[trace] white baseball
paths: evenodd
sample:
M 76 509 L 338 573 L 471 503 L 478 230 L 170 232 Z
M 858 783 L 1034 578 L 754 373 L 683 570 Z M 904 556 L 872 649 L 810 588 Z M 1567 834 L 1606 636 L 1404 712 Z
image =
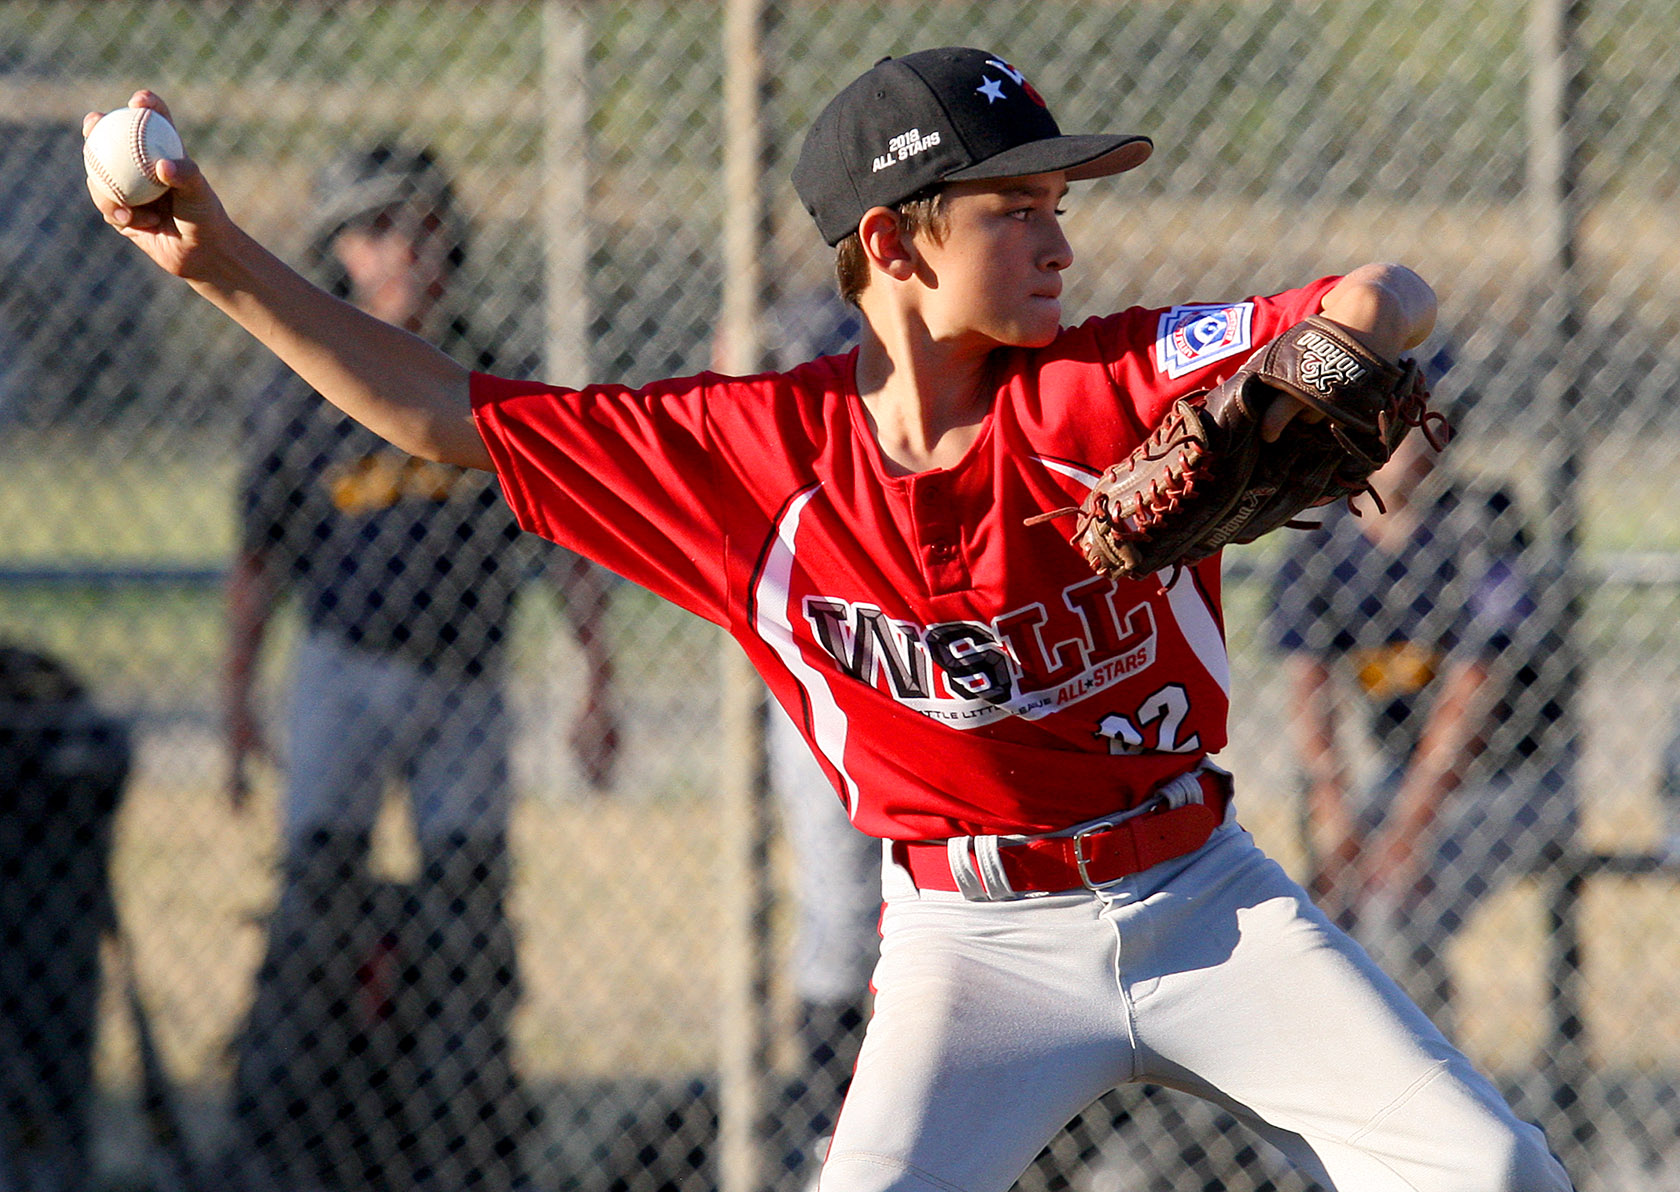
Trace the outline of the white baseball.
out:
M 153 202 L 169 188 L 157 178 L 155 171 L 158 161 L 184 157 L 184 147 L 176 130 L 164 116 L 150 109 L 125 107 L 107 113 L 95 125 L 84 142 L 84 163 L 88 176 L 119 203 L 131 207 Z

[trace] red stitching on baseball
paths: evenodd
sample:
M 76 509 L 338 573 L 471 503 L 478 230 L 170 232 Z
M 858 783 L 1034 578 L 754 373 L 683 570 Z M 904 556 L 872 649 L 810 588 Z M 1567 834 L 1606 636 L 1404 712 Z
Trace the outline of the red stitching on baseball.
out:
M 127 203 L 115 181 L 106 170 L 102 162 L 84 150 L 84 162 L 89 171 L 95 174 L 98 180 L 112 196 L 120 203 Z
M 148 109 L 140 109 L 138 117 L 133 123 L 132 133 L 133 141 L 132 147 L 134 160 L 139 166 L 143 176 L 154 182 L 158 181 L 152 171 L 152 164 L 148 158 L 145 145 L 145 129 L 154 114 Z

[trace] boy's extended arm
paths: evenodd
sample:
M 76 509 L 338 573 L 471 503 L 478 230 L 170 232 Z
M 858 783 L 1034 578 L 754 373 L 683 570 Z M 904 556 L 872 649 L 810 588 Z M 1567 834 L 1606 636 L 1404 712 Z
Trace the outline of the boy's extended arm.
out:
M 311 284 L 235 224 L 197 166 L 190 159 L 161 162 L 156 171 L 172 188 L 155 203 L 129 210 L 89 188 L 103 216 L 165 271 L 180 278 L 252 334 L 329 401 L 401 449 L 422 458 L 483 469 L 493 465 L 471 415 L 467 370 L 437 349 L 405 331 L 382 322 Z M 168 114 L 161 98 L 141 90 L 129 102 Z M 84 135 L 98 117 L 92 113 L 84 121 Z

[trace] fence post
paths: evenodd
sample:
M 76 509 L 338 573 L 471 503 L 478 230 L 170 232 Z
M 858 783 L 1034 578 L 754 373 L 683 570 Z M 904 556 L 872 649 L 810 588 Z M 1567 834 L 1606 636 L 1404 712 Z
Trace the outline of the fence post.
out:
M 759 1192 L 768 1184 L 765 1151 L 770 1062 L 770 919 L 773 897 L 770 869 L 770 820 L 764 689 L 737 645 L 726 639 L 721 667 L 726 734 L 725 871 L 721 876 L 728 919 L 723 968 L 723 1018 L 720 1043 L 718 1186 L 721 1192 Z M 748 375 L 763 367 L 762 317 L 765 305 L 764 251 L 769 243 L 764 106 L 767 90 L 763 61 L 767 0 L 726 0 L 724 18 L 724 275 L 719 363 L 728 372 Z
M 1578 36 L 1587 0 L 1532 0 L 1529 17 L 1529 56 L 1527 184 L 1535 233 L 1535 333 L 1543 368 L 1535 403 L 1550 434 L 1544 447 L 1545 541 L 1556 584 L 1546 598 L 1556 607 L 1561 648 L 1573 651 L 1584 598 L 1577 567 L 1582 525 L 1578 491 L 1582 467 L 1578 418 L 1582 310 L 1579 245 L 1582 199 L 1579 186 L 1580 104 L 1585 64 Z M 1577 920 L 1584 877 L 1573 855 L 1560 858 L 1543 877 L 1549 930 L 1548 999 L 1552 1037 L 1549 1053 L 1551 1140 L 1570 1169 L 1578 1174 L 1590 1165 L 1593 1125 L 1586 1099 L 1586 1049 L 1580 1007 L 1581 962 Z
M 544 110 L 548 116 L 544 137 L 544 201 L 539 212 L 544 242 L 545 337 L 543 362 L 545 375 L 560 384 L 581 385 L 591 380 L 589 344 L 590 309 L 587 276 L 591 240 L 589 215 L 590 163 L 588 124 L 591 102 L 588 71 L 588 18 L 578 0 L 546 0 L 542 12 Z
M 1578 928 L 1581 897 L 1587 876 L 1579 860 L 1564 859 L 1543 876 L 1542 885 L 1546 905 L 1548 945 L 1548 1025 L 1553 1036 L 1544 1061 L 1551 1084 L 1549 1138 L 1570 1171 L 1578 1176 L 1587 1169 L 1595 1125 L 1584 1094 L 1586 1063 L 1580 1005 L 1581 963 Z
M 1571 576 L 1581 531 L 1577 484 L 1581 472 L 1580 435 L 1571 432 L 1579 400 L 1577 359 L 1582 317 L 1579 241 L 1582 201 L 1580 190 L 1580 102 L 1585 66 L 1578 35 L 1587 0 L 1532 0 L 1529 28 L 1529 143 L 1527 180 L 1533 218 L 1538 292 L 1535 303 L 1536 331 L 1549 367 L 1542 377 L 1536 403 L 1552 427 L 1547 491 L 1553 503 L 1547 522 L 1558 558 Z

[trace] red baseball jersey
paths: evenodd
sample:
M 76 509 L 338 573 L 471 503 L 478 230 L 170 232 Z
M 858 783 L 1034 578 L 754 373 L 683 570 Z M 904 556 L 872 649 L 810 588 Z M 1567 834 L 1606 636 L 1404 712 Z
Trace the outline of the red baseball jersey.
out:
M 471 387 L 475 417 L 521 525 L 587 556 L 730 631 L 805 734 L 861 830 L 894 840 L 1051 831 L 1135 805 L 1159 785 L 1225 745 L 1229 682 L 1217 556 L 1184 570 L 1172 586 L 1095 577 L 1068 538 L 1072 517 L 1027 527 L 1029 516 L 1077 503 L 1103 469 L 1138 446 L 1176 398 L 1223 380 L 1259 345 L 1318 309 L 1334 278 L 1272 297 L 1121 312 L 1063 330 L 1048 347 L 994 353 L 995 400 L 977 441 L 956 466 L 902 477 L 889 473 L 855 387 L 855 352 L 748 379 L 709 374 L 633 389 L 605 385 L 573 390 L 476 374 Z

